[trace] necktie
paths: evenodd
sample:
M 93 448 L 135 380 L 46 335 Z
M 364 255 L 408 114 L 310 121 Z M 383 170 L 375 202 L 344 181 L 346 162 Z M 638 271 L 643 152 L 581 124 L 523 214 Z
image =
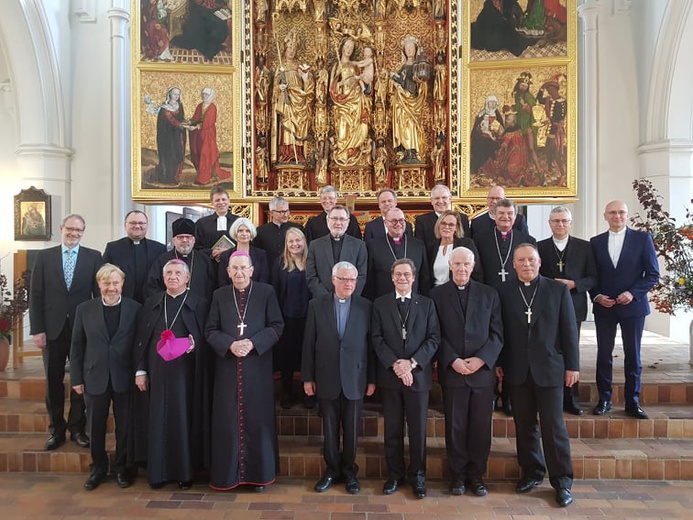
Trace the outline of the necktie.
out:
M 74 252 L 73 250 L 66 250 L 65 253 L 67 256 L 65 260 L 64 267 L 64 276 L 66 285 L 69 291 L 71 286 L 73 279 L 75 265 Z

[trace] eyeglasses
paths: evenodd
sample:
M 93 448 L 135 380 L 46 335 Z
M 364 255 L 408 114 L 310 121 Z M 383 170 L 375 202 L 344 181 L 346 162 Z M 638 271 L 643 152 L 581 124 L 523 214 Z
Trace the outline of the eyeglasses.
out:
M 624 216 L 628 214 L 628 212 L 626 211 L 610 211 L 606 213 L 611 216 Z
M 290 213 L 290 210 L 288 209 L 284 209 L 286 210 L 270 210 L 274 213 L 285 215 Z
M 409 272 L 396 272 L 392 274 L 394 278 L 403 278 L 408 279 L 412 278 L 413 274 Z
M 454 222 L 441 222 L 439 226 L 442 227 L 455 227 L 458 225 Z
M 350 219 L 347 218 L 339 217 L 329 217 L 330 220 L 334 222 L 346 222 Z
M 191 235 L 178 235 L 174 237 L 172 237 L 181 241 L 190 241 L 194 240 L 195 237 Z
M 66 230 L 67 231 L 73 233 L 82 233 L 84 232 L 84 228 L 65 227 L 62 228 Z
M 357 279 L 358 278 L 352 278 L 336 276 L 334 277 L 341 282 L 346 283 L 356 283 Z
M 134 226 L 145 226 L 149 223 L 145 221 L 136 221 L 134 222 L 126 222 L 127 225 Z
M 555 224 L 560 224 L 567 225 L 571 223 L 572 221 L 569 219 L 550 219 L 550 221 L 548 222 Z
M 395 225 L 403 225 L 407 222 L 406 221 L 405 219 L 389 219 L 387 220 L 390 224 Z

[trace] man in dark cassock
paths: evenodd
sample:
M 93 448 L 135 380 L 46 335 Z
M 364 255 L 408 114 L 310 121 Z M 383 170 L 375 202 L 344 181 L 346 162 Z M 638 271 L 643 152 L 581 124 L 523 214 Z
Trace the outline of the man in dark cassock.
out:
M 173 249 L 159 256 L 150 269 L 145 292 L 147 298 L 165 289 L 164 281 L 162 275 L 164 266 L 170 259 L 180 259 L 187 265 L 190 273 L 189 289 L 207 302 L 211 301 L 212 295 L 217 286 L 217 278 L 216 265 L 208 255 L 194 249 L 196 241 L 195 236 L 195 224 L 192 220 L 185 218 L 180 218 L 172 223 L 172 237 Z
M 432 362 L 440 340 L 438 319 L 433 301 L 414 292 L 413 287 L 416 276 L 416 268 L 412 260 L 405 258 L 394 261 L 391 270 L 391 278 L 395 288 L 394 294 L 385 294 L 374 301 L 371 329 L 372 346 L 377 358 L 377 378 L 383 405 L 385 432 L 385 456 L 389 475 L 383 487 L 383 493 L 389 495 L 395 492 L 404 482 L 405 475 L 415 495 L 419 499 L 426 497 L 426 424 L 430 389 L 432 385 Z M 405 472 L 404 449 L 404 432 L 405 420 L 408 427 L 409 447 L 409 466 Z
M 309 243 L 314 240 L 323 236 L 330 234 L 328 222 L 328 217 L 333 207 L 337 204 L 338 194 L 337 190 L 331 184 L 321 188 L 319 194 L 319 202 L 325 212 L 311 217 L 307 222 L 305 228 L 305 235 Z M 354 215 L 348 215 L 349 219 L 344 233 L 360 240 L 362 239 L 362 234 L 357 220 Z
M 299 228 L 303 232 L 303 227 L 299 224 L 289 221 L 290 212 L 289 203 L 286 199 L 280 196 L 275 196 L 269 203 L 269 208 L 271 216 L 271 221 L 257 227 L 257 235 L 253 240 L 253 245 L 265 251 L 267 256 L 267 261 L 270 272 L 274 267 L 274 263 L 277 258 L 281 257 L 284 251 L 286 230 L 291 227 Z
M 405 234 L 405 221 L 404 214 L 401 209 L 395 207 L 389 210 L 386 216 L 385 223 L 388 231 L 386 236 L 371 240 L 367 248 L 368 263 L 366 283 L 363 293 L 364 297 L 372 300 L 386 294 L 392 293 L 394 286 L 392 281 L 391 268 L 394 261 L 403 258 L 410 258 L 416 267 L 418 278 L 415 283 L 414 290 L 419 293 L 426 295 L 430 288 L 430 272 L 426 250 L 423 241 Z
M 181 489 L 190 489 L 195 471 L 209 465 L 210 370 L 203 332 L 207 314 L 208 303 L 188 288 L 190 276 L 187 264 L 179 259 L 171 259 L 162 268 L 165 290 L 150 297 L 141 310 L 134 352 L 135 381 L 140 392 L 133 405 L 134 420 L 131 427 L 132 457 L 139 464 L 146 460 L 148 482 L 153 489 L 162 488 L 168 481 L 176 481 Z
M 476 20 L 471 25 L 471 45 L 473 49 L 485 50 L 493 52 L 507 50 L 516 56 L 520 56 L 523 52 L 532 42 L 515 30 L 521 20 L 523 13 L 521 8 L 516 0 L 485 0 L 483 7 Z
M 236 251 L 230 256 L 228 271 L 232 285 L 222 287 L 215 292 L 205 330 L 207 341 L 215 353 L 215 377 L 212 422 L 212 455 L 210 487 L 217 490 L 228 490 L 243 485 L 252 486 L 257 493 L 275 481 L 279 462 L 273 389 L 273 368 L 272 349 L 282 335 L 284 324 L 273 286 L 252 281 L 253 266 L 249 254 L 243 251 Z
M 439 318 L 442 338 L 437 356 L 438 364 L 438 378 L 442 386 L 444 399 L 446 448 L 451 476 L 450 491 L 452 495 L 463 495 L 467 487 L 475 496 L 485 496 L 488 492 L 482 478 L 486 470 L 491 447 L 493 390 L 495 381 L 494 373 L 495 363 L 503 345 L 503 329 L 499 296 L 494 289 L 470 279 L 475 264 L 474 253 L 464 246 L 453 249 L 449 262 L 452 276 L 448 282 L 432 290 L 431 297 L 435 303 Z
M 524 243 L 514 248 L 513 267 L 517 274 L 515 281 L 506 284 L 499 289 L 504 330 L 504 343 L 496 368 L 497 376 L 509 390 L 513 406 L 513 416 L 516 429 L 516 445 L 518 462 L 521 469 L 521 477 L 516 486 L 516 493 L 527 493 L 541 484 L 548 469 L 551 485 L 555 490 L 555 500 L 561 508 L 573 503 L 571 491 L 573 475 L 569 438 L 563 416 L 563 387 L 570 387 L 579 380 L 579 347 L 574 308 L 566 284 L 538 275 L 542 260 L 534 244 Z
M 140 303 L 144 303 L 145 298 L 144 291 L 151 267 L 158 257 L 166 252 L 166 246 L 157 241 L 146 238 L 148 226 L 148 218 L 144 213 L 138 210 L 134 210 L 127 213 L 125 217 L 125 228 L 127 236 L 118 240 L 110 242 L 106 245 L 103 257 L 105 262 L 116 265 L 125 273 L 125 279 L 123 287 L 123 296 L 131 298 Z
M 195 242 L 194 246 L 196 250 L 200 250 L 209 256 L 218 261 L 219 257 L 224 250 L 223 247 L 214 248 L 220 238 L 225 235 L 232 242 L 234 242 L 229 235 L 230 226 L 239 218 L 229 211 L 230 202 L 230 198 L 227 191 L 220 186 L 215 186 L 210 191 L 210 199 L 215 211 L 213 214 L 202 217 L 195 222 Z
M 376 363 L 370 344 L 371 302 L 355 294 L 358 277 L 358 272 L 354 264 L 341 260 L 332 267 L 333 293 L 313 298 L 309 304 L 303 345 L 301 375 L 305 393 L 309 396 L 317 396 L 322 414 L 324 437 L 324 457 L 327 468 L 326 473 L 314 486 L 315 492 L 325 492 L 339 479 L 344 479 L 347 493 L 356 495 L 361 490 L 357 475 L 356 454 L 359 428 L 364 396 L 373 394 L 375 390 Z M 340 452 L 340 428 L 342 433 L 342 449 Z
M 587 317 L 587 291 L 591 290 L 597 283 L 597 267 L 588 241 L 579 239 L 570 235 L 572 216 L 570 210 L 564 206 L 557 206 L 551 210 L 549 217 L 549 223 L 553 236 L 538 242 L 537 246 L 542 262 L 540 274 L 545 277 L 554 279 L 566 285 L 570 291 L 570 295 L 574 306 L 577 329 L 579 335 L 582 323 Z M 565 412 L 577 415 L 584 414 L 578 404 L 579 399 L 578 382 L 571 387 L 565 387 L 563 408 Z

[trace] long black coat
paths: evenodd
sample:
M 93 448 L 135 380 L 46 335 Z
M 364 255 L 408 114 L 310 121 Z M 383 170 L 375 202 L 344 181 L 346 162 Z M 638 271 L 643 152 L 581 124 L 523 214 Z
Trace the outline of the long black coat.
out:
M 135 246 L 132 240 L 128 236 L 118 240 L 107 243 L 103 256 L 104 262 L 113 264 L 119 267 L 126 275 L 122 291 L 122 295 L 132 299 L 135 292 L 136 275 L 135 268 Z M 146 273 L 149 273 L 150 268 L 157 258 L 166 252 L 166 246 L 163 244 L 154 240 L 143 238 L 140 245 L 145 247 L 146 255 Z
M 392 281 L 391 267 L 395 260 L 391 246 L 390 238 L 388 236 L 369 241 L 367 249 L 368 263 L 366 283 L 363 294 L 366 298 L 374 300 L 378 297 L 395 291 Z M 416 281 L 413 289 L 420 294 L 427 295 L 430 288 L 430 270 L 423 241 L 416 238 L 404 235 L 402 241 L 406 250 L 406 257 L 413 261 L 417 269 Z

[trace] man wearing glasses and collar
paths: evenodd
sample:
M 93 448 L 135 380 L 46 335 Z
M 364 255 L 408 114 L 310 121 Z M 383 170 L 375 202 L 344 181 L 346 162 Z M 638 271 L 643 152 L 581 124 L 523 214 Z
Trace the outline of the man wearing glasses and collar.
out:
M 253 241 L 253 245 L 264 250 L 267 254 L 268 266 L 271 270 L 275 260 L 283 254 L 285 243 L 285 234 L 287 229 L 291 227 L 295 227 L 304 231 L 303 227 L 299 224 L 289 221 L 290 214 L 289 203 L 284 197 L 276 196 L 269 203 L 270 221 L 262 225 L 257 228 L 257 235 Z
M 358 274 L 358 280 L 354 291 L 356 295 L 361 295 L 365 284 L 367 264 L 367 253 L 365 243 L 361 240 L 346 234 L 350 220 L 348 208 L 341 205 L 334 205 L 327 215 L 327 223 L 329 230 L 329 234 L 316 239 L 310 242 L 306 264 L 306 277 L 309 290 L 314 298 L 332 293 L 334 289 L 332 282 L 332 270 L 334 265 L 341 261 L 348 261 L 356 267 Z

